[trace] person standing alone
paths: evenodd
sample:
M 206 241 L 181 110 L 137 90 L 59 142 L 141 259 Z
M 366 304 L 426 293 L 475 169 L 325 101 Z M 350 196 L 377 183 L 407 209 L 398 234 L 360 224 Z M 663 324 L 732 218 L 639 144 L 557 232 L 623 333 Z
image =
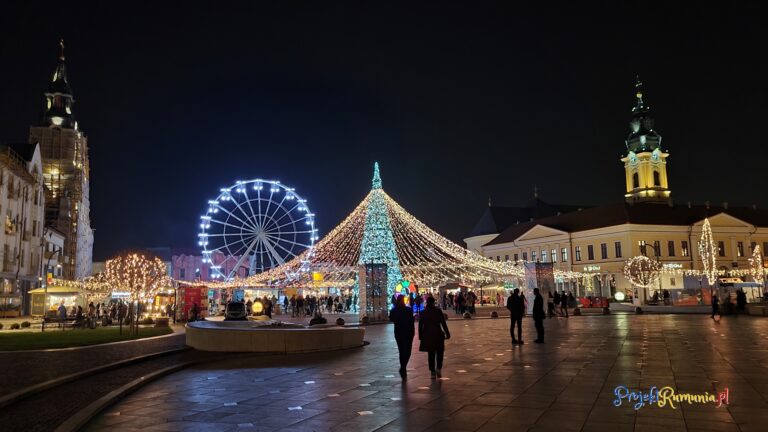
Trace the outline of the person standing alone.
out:
M 522 321 L 524 310 L 524 303 L 522 298 L 519 294 L 520 290 L 515 288 L 512 294 L 508 299 L 506 307 L 510 312 L 511 323 L 510 326 L 510 333 L 513 344 L 524 344 L 522 337 Z M 514 333 L 516 323 L 517 325 L 517 332 L 518 336 L 516 340 Z
M 544 343 L 544 330 L 543 321 L 545 318 L 545 313 L 543 303 L 543 299 L 538 288 L 534 288 L 534 293 L 535 297 L 533 307 L 533 317 L 537 334 L 537 339 L 533 342 L 538 343 Z
M 399 372 L 403 380 L 407 379 L 407 365 L 411 355 L 412 349 L 412 345 L 415 332 L 414 327 L 415 322 L 412 309 L 405 305 L 404 296 L 398 296 L 395 307 L 390 312 L 389 320 L 394 323 L 394 335 L 397 345 L 399 353 L 400 368 Z
M 420 351 L 428 353 L 428 363 L 432 378 L 440 377 L 445 349 L 444 342 L 446 339 L 450 339 L 450 333 L 448 328 L 442 311 L 435 306 L 435 299 L 431 295 L 427 300 L 427 305 L 424 311 L 420 314 L 419 327 Z

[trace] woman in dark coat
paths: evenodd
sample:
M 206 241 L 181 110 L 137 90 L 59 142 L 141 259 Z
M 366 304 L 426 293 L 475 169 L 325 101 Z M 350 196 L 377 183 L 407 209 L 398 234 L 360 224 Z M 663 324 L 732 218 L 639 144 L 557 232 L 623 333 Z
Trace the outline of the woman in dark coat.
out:
M 396 301 L 396 304 L 390 312 L 389 318 L 394 324 L 394 334 L 399 353 L 400 367 L 399 373 L 403 379 L 407 379 L 406 367 L 411 355 L 414 335 L 414 318 L 412 308 L 405 306 L 405 296 L 399 296 Z
M 420 345 L 419 350 L 428 353 L 428 363 L 432 378 L 441 376 L 441 372 L 444 353 L 444 340 L 450 339 L 450 334 L 442 311 L 435 306 L 435 298 L 430 296 L 427 300 L 427 306 L 420 316 L 419 323 L 419 333 Z

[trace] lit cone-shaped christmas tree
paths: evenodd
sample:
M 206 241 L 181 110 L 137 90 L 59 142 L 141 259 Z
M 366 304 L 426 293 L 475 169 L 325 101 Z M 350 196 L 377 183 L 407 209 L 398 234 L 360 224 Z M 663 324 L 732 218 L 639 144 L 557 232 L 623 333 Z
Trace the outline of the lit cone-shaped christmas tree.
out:
M 402 282 L 403 278 L 400 268 L 400 264 L 395 241 L 389 216 L 389 212 L 382 185 L 377 161 L 374 165 L 374 173 L 372 183 L 372 189 L 368 200 L 362 241 L 358 263 L 362 265 L 369 264 L 387 264 L 387 299 L 391 298 L 398 283 Z

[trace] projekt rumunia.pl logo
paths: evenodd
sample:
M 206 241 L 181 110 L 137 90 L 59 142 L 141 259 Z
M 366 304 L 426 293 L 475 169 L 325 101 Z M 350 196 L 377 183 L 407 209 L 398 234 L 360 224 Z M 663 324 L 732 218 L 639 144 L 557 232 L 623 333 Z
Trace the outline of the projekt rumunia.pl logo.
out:
M 729 404 L 729 390 L 727 387 L 722 391 L 711 393 L 707 392 L 701 393 L 677 393 L 674 388 L 667 386 L 660 388 L 653 386 L 646 391 L 640 390 L 632 391 L 626 386 L 617 386 L 614 390 L 615 399 L 613 401 L 614 407 L 619 407 L 623 404 L 633 404 L 633 409 L 638 410 L 647 405 L 656 405 L 661 408 L 669 406 L 673 409 L 677 409 L 677 404 L 686 403 L 690 405 L 697 404 L 705 404 L 712 403 L 719 407 Z

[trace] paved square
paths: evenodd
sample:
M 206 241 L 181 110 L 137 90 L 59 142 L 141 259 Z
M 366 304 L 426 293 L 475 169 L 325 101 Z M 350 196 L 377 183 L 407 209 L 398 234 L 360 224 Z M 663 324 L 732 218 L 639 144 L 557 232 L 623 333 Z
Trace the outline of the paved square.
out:
M 292 356 L 255 357 L 204 365 L 168 376 L 134 393 L 92 421 L 86 430 L 219 431 L 231 430 L 254 431 L 455 431 L 672 431 L 693 430 L 724 431 L 768 431 L 768 320 L 754 317 L 725 317 L 719 324 L 702 315 L 613 315 L 550 319 L 545 322 L 546 342 L 543 346 L 531 343 L 535 337 L 532 320 L 524 320 L 526 346 L 511 346 L 507 318 L 448 321 L 453 337 L 448 341 L 442 379 L 430 380 L 425 354 L 414 350 L 407 383 L 399 380 L 396 348 L 390 325 L 368 326 L 365 334 L 370 346 L 345 352 Z M 614 408 L 614 388 L 619 385 L 646 390 L 651 386 L 672 386 L 678 392 L 705 393 L 729 387 L 729 405 L 717 408 L 712 404 L 679 404 L 677 409 L 647 406 L 636 411 L 626 403 Z

